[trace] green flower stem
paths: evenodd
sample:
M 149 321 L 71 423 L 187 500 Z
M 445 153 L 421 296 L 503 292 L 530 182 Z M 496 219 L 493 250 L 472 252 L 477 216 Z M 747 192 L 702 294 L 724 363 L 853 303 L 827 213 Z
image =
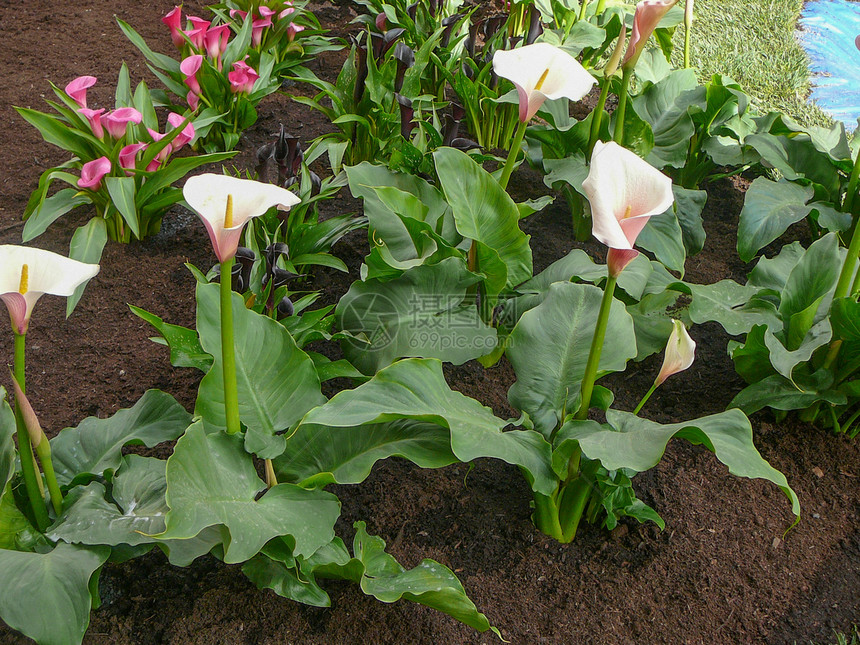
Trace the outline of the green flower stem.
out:
M 576 415 L 576 419 L 583 420 L 587 418 L 603 345 L 615 288 L 618 276 L 609 276 L 607 280 L 589 355 L 586 366 L 581 388 L 581 406 Z
M 858 285 L 858 279 L 854 278 L 855 265 L 860 249 L 860 234 L 858 230 L 860 226 L 860 218 L 854 217 L 854 228 L 847 255 L 844 262 L 833 298 L 845 297 L 854 291 Z M 860 180 L 860 153 L 858 153 L 853 166 L 843 204 L 843 212 L 852 213 L 854 201 Z
M 588 0 L 583 0 L 581 1 L 581 5 L 580 12 L 578 18 L 580 20 L 584 20 L 586 16 L 587 8 L 589 3 Z
M 610 82 L 610 78 L 605 78 L 598 102 L 592 113 L 592 119 L 586 157 L 586 163 L 589 163 L 595 145 L 599 136 L 600 127 L 602 123 L 603 112 L 608 96 Z
M 234 434 L 240 432 L 240 426 L 234 342 L 231 283 L 233 259 L 232 257 L 221 263 L 220 285 L 221 324 L 222 363 L 226 421 L 228 434 Z
M 39 483 L 30 438 L 24 423 L 19 407 L 16 402 L 15 411 L 16 425 L 22 474 L 25 482 L 25 486 L 38 529 L 44 532 L 50 524 L 46 505 Z M 14 335 L 14 375 L 22 391 L 25 391 L 25 344 L 26 334 L 18 334 L 15 330 Z
M 603 12 L 605 8 L 606 0 L 599 0 L 595 13 L 595 15 L 599 15 Z
M 634 410 L 633 414 L 637 416 L 645 404 L 656 390 L 659 385 L 656 380 L 649 390 L 648 390 Z
M 57 480 L 52 460 L 52 454 L 50 444 L 45 436 L 35 449 L 42 467 L 50 494 L 51 502 L 55 513 L 59 516 L 62 512 L 63 496 Z
M 503 189 L 506 189 L 509 180 L 514 168 L 515 162 L 520 150 L 527 125 L 527 123 L 521 122 L 516 131 L 503 172 L 499 180 L 499 183 Z
M 632 66 L 624 66 L 622 69 L 622 86 L 618 98 L 619 103 L 615 111 L 616 120 L 613 140 L 621 146 L 624 134 L 624 123 L 629 92 L 629 88 L 632 75 Z
M 691 66 L 691 58 L 690 54 L 691 48 L 692 16 L 687 19 L 687 14 L 685 11 L 685 15 L 684 54 L 684 65 L 685 69 L 689 69 Z M 687 0 L 688 4 L 691 0 Z
M 849 290 L 853 282 L 857 259 L 860 252 L 860 219 L 855 218 L 853 234 L 849 245 L 847 254 L 843 264 L 834 294 L 834 299 L 843 298 L 849 295 Z

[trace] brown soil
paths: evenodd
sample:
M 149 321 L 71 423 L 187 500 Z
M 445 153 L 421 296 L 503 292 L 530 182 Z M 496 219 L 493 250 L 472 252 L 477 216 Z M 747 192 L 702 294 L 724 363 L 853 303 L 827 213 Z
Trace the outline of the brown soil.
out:
M 770 484 L 734 478 L 707 450 L 672 441 L 660 466 L 636 478 L 637 493 L 665 517 L 667 530 L 625 522 L 610 534 L 587 525 L 572 545 L 562 546 L 540 535 L 529 522 L 529 489 L 516 469 L 490 459 L 428 472 L 396 459 L 386 461 L 360 486 L 338 488 L 345 512 L 338 531 L 349 542 L 353 520 L 365 520 L 407 567 L 433 557 L 456 571 L 475 602 L 511 643 L 787 643 L 832 639 L 834 629 L 848 632 L 860 618 L 860 535 L 857 530 L 860 493 L 860 444 L 794 421 L 776 424 L 770 414 L 753 417 L 757 443 L 764 457 L 785 473 L 803 504 L 803 522 L 782 539 L 792 517 L 784 495 Z M 164 233 L 143 243 L 107 246 L 99 274 L 70 320 L 63 320 L 64 302 L 46 297 L 38 306 L 29 333 L 29 391 L 45 427 L 55 431 L 91 415 L 105 416 L 133 403 L 148 388 L 162 388 L 192 409 L 199 375 L 170 367 L 166 350 L 148 340 L 153 330 L 129 312 L 126 303 L 136 304 L 176 324 L 194 324 L 193 279 L 182 263 L 208 268 L 214 261 L 204 230 L 196 220 L 175 212 L 166 219 Z M 349 584 L 331 583 L 332 609 L 309 608 L 256 589 L 234 568 L 205 556 L 186 569 L 172 568 L 158 552 L 126 564 L 106 566 L 100 583 L 104 606 L 93 613 L 87 644 L 216 644 L 491 643 L 495 637 L 477 634 L 444 615 L 407 602 L 383 605 Z M 120 60 L 128 62 L 134 82 L 150 77 L 142 59 L 116 28 L 114 13 L 137 28 L 156 51 L 171 52 L 170 39 L 159 18 L 174 6 L 170 0 L 86 3 L 58 0 L 48 3 L 8 2 L 0 4 L 0 30 L 7 52 L 8 82 L 0 86 L 0 205 L 0 243 L 20 243 L 22 211 L 42 169 L 65 159 L 12 111 L 12 104 L 41 109 L 51 80 L 61 86 L 82 73 L 100 77 L 91 102 L 104 106 L 111 100 Z M 727 337 L 716 324 L 692 329 L 698 348 L 697 363 L 659 389 L 645 410 L 654 420 L 669 422 L 721 411 L 742 385 L 725 353 Z M 701 283 L 743 277 L 745 270 L 733 249 L 744 183 L 724 181 L 709 187 L 706 251 L 689 261 L 687 278 Z M 283 124 L 307 140 L 329 128 L 318 115 L 280 94 L 262 103 L 259 121 L 243 140 L 237 166 L 249 166 L 251 152 Z M 526 221 L 539 270 L 575 246 L 562 200 Z M 488 371 L 472 363 L 445 371 L 452 385 L 510 416 L 505 393 L 515 378 L 507 363 Z M 333 271 L 320 271 L 316 282 L 330 302 L 346 290 L 367 247 L 360 231 L 334 249 L 353 269 L 348 280 Z M 659 356 L 612 380 L 621 407 L 631 409 L 659 367 Z M 35 243 L 65 253 L 71 232 L 91 214 L 84 212 L 53 227 Z M 348 4 L 315 3 L 322 23 L 342 35 L 352 15 Z M 520 170 L 512 187 L 522 197 L 545 192 L 539 176 Z M 359 208 L 346 194 L 327 206 L 331 214 Z M 333 55 L 320 62 L 320 73 L 333 75 L 341 60 Z M 25 642 L 0 625 L 0 643 Z M 11 357 L 9 335 L 0 335 L 0 355 Z M 184 9 L 197 11 L 203 3 L 193 0 Z

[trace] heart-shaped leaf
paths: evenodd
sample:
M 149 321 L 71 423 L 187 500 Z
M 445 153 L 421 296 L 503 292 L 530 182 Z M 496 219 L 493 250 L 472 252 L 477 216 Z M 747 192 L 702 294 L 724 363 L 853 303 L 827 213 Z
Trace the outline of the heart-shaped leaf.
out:
M 238 563 L 249 559 L 274 537 L 290 535 L 295 541 L 295 553 L 308 556 L 334 538 L 333 525 L 340 513 L 340 503 L 334 495 L 320 490 L 309 490 L 290 484 L 281 484 L 271 488 L 258 500 L 257 495 L 267 487 L 257 475 L 252 456 L 243 450 L 241 437 L 222 433 L 206 434 L 200 422 L 191 426 L 177 443 L 173 454 L 167 461 L 167 502 L 170 509 L 166 517 L 166 531 L 156 536 L 160 539 L 192 539 L 209 526 L 223 525 L 229 533 L 224 541 L 226 563 Z

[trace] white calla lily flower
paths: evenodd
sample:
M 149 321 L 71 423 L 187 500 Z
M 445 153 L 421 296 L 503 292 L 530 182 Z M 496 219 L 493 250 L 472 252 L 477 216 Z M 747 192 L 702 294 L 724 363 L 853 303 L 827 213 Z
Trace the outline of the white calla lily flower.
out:
M 94 277 L 101 269 L 98 265 L 83 263 L 46 250 L 14 245 L 0 245 L 0 297 L 6 306 L 9 312 L 13 327 L 18 334 L 26 334 L 31 315 L 36 303 L 42 295 L 47 294 L 67 297 L 72 295 L 77 287 Z
M 651 216 L 665 212 L 674 202 L 671 179 L 656 169 L 634 153 L 613 142 L 597 142 L 592 155 L 589 174 L 582 186 L 591 206 L 594 237 L 613 250 L 627 252 L 614 254 L 626 259 L 625 264 L 635 257 L 636 253 L 630 253 L 638 236 Z M 616 268 L 615 276 L 623 267 L 610 267 L 610 273 Z
M 675 318 L 673 322 L 673 329 L 668 340 L 662 366 L 655 382 L 656 387 L 661 385 L 668 377 L 688 369 L 694 361 L 696 344 L 689 335 L 683 323 Z
M 510 50 L 500 50 L 495 52 L 493 59 L 493 69 L 496 74 L 511 81 L 515 86 L 519 95 L 519 118 L 522 123 L 528 122 L 535 114 L 546 99 L 556 99 L 565 97 L 576 102 L 587 95 L 596 82 L 594 78 L 575 58 L 563 50 L 547 43 L 537 43 Z
M 243 228 L 249 219 L 263 215 L 272 207 L 277 206 L 279 210 L 287 210 L 301 201 L 295 194 L 286 189 L 270 184 L 211 173 L 198 175 L 188 179 L 183 188 L 183 195 L 187 203 L 198 215 L 204 223 L 219 262 L 223 262 L 234 257 L 240 240 Z M 228 218 L 228 201 L 231 207 Z

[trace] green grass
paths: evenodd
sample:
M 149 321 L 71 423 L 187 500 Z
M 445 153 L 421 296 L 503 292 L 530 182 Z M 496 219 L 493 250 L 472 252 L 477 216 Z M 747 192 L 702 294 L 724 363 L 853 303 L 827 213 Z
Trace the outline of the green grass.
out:
M 827 124 L 832 122 L 829 116 L 806 100 L 810 87 L 807 56 L 795 37 L 795 29 L 803 0 L 695 0 L 695 19 L 692 31 L 691 64 L 699 70 L 700 80 L 705 80 L 715 73 L 721 73 L 735 79 L 753 99 L 754 106 L 761 112 L 775 110 L 784 112 L 803 124 Z M 683 25 L 676 31 L 675 64 L 683 64 Z

